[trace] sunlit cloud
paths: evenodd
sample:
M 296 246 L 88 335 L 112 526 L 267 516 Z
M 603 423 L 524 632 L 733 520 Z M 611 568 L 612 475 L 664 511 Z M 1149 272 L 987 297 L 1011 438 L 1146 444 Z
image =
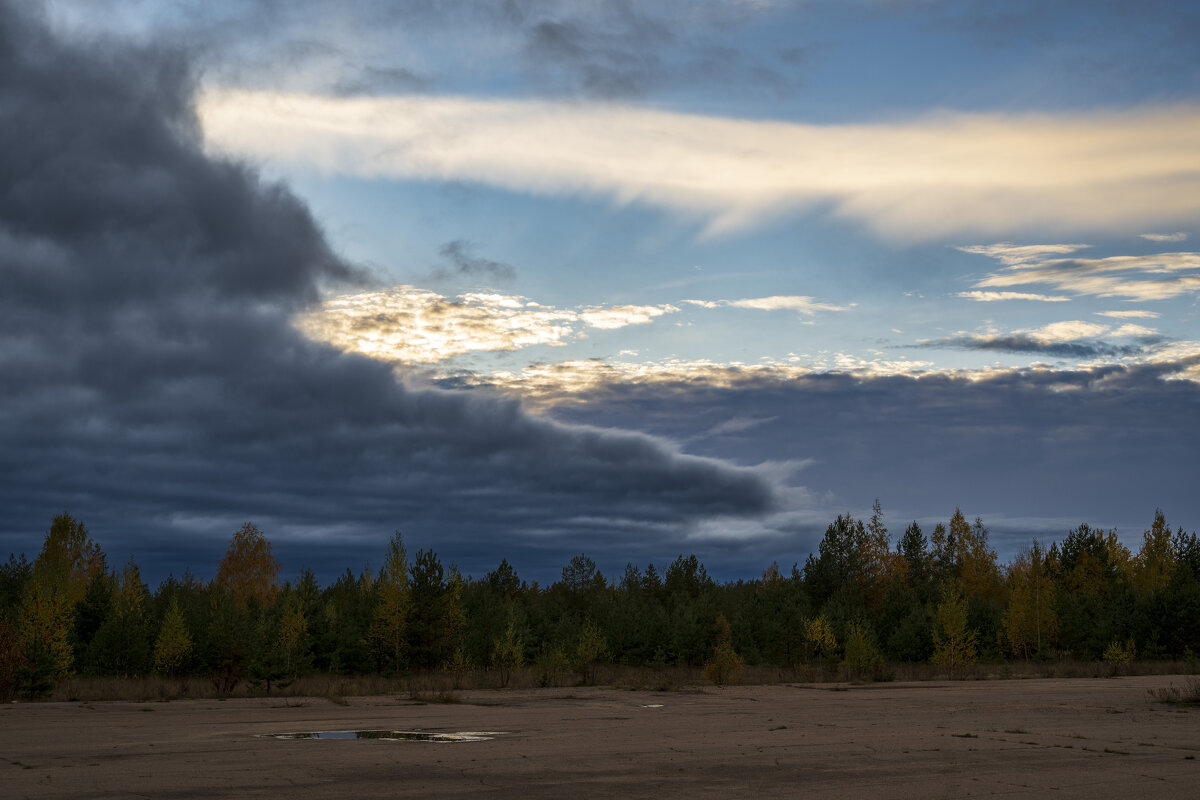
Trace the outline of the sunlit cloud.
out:
M 734 300 L 683 300 L 684 303 L 708 309 L 724 307 L 767 311 L 786 310 L 795 311 L 806 316 L 811 316 L 818 312 L 835 312 L 846 311 L 857 304 L 839 305 L 820 302 L 809 296 L 772 296 L 768 297 Z
M 719 362 L 708 360 L 671 359 L 653 362 L 637 362 L 595 359 L 579 359 L 529 365 L 519 370 L 458 376 L 465 382 L 492 386 L 521 393 L 527 397 L 557 397 L 565 395 L 578 395 L 584 399 L 589 391 L 605 385 L 633 382 L 643 385 L 701 383 L 720 388 L 728 388 L 752 376 L 760 378 L 793 379 L 812 373 L 813 369 L 806 366 L 771 363 L 749 364 L 738 362 Z
M 1141 234 L 1140 237 L 1147 240 L 1158 243 L 1175 243 L 1184 241 L 1188 239 L 1188 234 L 1184 232 L 1177 232 L 1168 234 L 1159 234 L 1153 233 Z
M 1110 311 L 1095 312 L 1099 315 L 1117 319 L 1158 318 L 1162 315 L 1158 312 L 1146 310 L 1116 310 Z
M 1117 338 L 1126 337 L 1151 337 L 1159 334 L 1156 330 L 1135 324 L 1125 324 L 1112 331 L 1110 335 Z
M 989 302 L 1015 300 L 1021 300 L 1045 302 L 1068 302 L 1071 298 L 1063 296 L 1056 296 L 1033 293 L 1002 291 L 1004 292 L 972 290 L 958 293 L 959 297 L 981 302 Z
M 792 381 L 818 373 L 834 372 L 866 378 L 890 376 L 918 376 L 934 372 L 934 362 L 908 359 L 866 359 L 843 352 L 804 359 L 787 360 L 765 359 L 756 364 L 702 360 L 674 359 L 638 362 L 603 359 L 582 359 L 532 364 L 518 370 L 482 373 L 464 372 L 453 375 L 456 383 L 472 385 L 484 385 L 521 394 L 532 402 L 562 402 L 574 397 L 586 402 L 588 393 L 605 386 L 626 383 L 642 385 L 706 385 L 718 388 L 731 388 L 749 381 Z M 748 420 L 735 420 L 713 429 L 710 433 L 728 433 L 746 429 L 760 423 Z
M 1126 298 L 1133 301 L 1163 300 L 1182 295 L 1200 292 L 1200 252 L 1176 252 L 1138 256 L 1117 256 L 1093 259 L 1075 258 L 1038 261 L 1029 259 L 1015 262 L 1004 254 L 989 254 L 1009 265 L 1000 271 L 988 275 L 973 286 L 978 289 L 1047 285 L 1057 290 L 1101 297 Z
M 607 307 L 590 307 L 579 312 L 578 317 L 589 327 L 608 330 L 649 323 L 659 316 L 678 311 L 677 307 L 669 305 L 655 306 L 646 306 L 626 305 Z
M 1147 364 L 1168 369 L 1162 376 L 1168 380 L 1186 380 L 1200 383 L 1200 341 L 1182 340 L 1168 343 L 1139 357 L 1133 357 L 1121 360 L 1122 364 L 1133 365 Z
M 1168 342 L 1152 329 L 1131 324 L 1114 327 L 1074 320 L 1008 332 L 962 333 L 948 339 L 923 342 L 916 347 L 969 349 L 1067 358 L 1066 362 L 1033 361 L 1023 365 L 995 363 L 977 367 L 947 367 L 925 360 L 880 357 L 868 358 L 844 352 L 790 355 L 784 359 L 764 358 L 755 363 L 678 359 L 649 360 L 603 359 L 572 359 L 534 363 L 518 369 L 483 372 L 464 369 L 441 377 L 457 386 L 483 386 L 520 395 L 533 407 L 591 403 L 594 393 L 619 385 L 660 386 L 666 391 L 699 385 L 731 390 L 749 385 L 786 384 L 821 375 L 848 375 L 863 379 L 944 377 L 977 382 L 1009 375 L 1067 372 L 1090 367 L 1154 365 L 1168 368 L 1163 377 L 1200 382 L 1200 342 Z M 769 423 L 772 418 L 749 416 L 731 418 L 708 429 L 706 436 L 732 435 Z M 1077 383 L 1066 382 L 1061 390 L 1079 390 Z
M 341 349 L 400 364 L 434 364 L 466 353 L 515 351 L 534 346 L 564 346 L 585 337 L 589 329 L 608 331 L 650 324 L 662 316 L 681 312 L 678 305 L 591 305 L 565 309 L 542 304 L 525 297 L 486 291 L 468 292 L 452 298 L 425 289 L 404 285 L 384 290 L 334 297 L 296 319 L 296 326 L 312 339 L 333 344 Z M 763 310 L 790 310 L 809 317 L 820 311 L 843 311 L 852 307 L 823 303 L 806 296 L 779 296 L 731 301 L 681 301 L 707 310 L 730 307 Z M 637 355 L 637 351 L 625 349 L 619 355 Z
M 1090 247 L 1084 244 L 1015 245 L 1009 242 L 995 243 L 997 244 L 964 246 L 955 248 L 962 252 L 987 256 L 995 259 L 1008 266 L 1030 263 L 1041 259 L 1069 254 Z
M 1028 336 L 1035 341 L 1047 343 L 1076 341 L 1081 339 L 1097 337 L 1109 331 L 1109 326 L 1083 321 L 1073 320 L 1051 323 L 1036 329 L 1020 330 L 1013 332 L 1019 335 L 1023 334 Z
M 422 96 L 344 98 L 221 89 L 203 94 L 198 108 L 207 141 L 215 148 L 282 164 L 372 178 L 468 181 L 532 194 L 593 196 L 621 203 L 645 203 L 698 217 L 715 233 L 757 225 L 782 214 L 818 207 L 867 224 L 883 235 L 904 239 L 926 239 L 960 232 L 1001 233 L 1017 229 L 1145 230 L 1152 225 L 1195 219 L 1200 202 L 1200 108 L 1181 106 L 1103 112 L 1024 115 L 936 113 L 901 122 L 831 125 L 755 121 L 686 114 L 610 104 Z
M 537 345 L 564 346 L 588 327 L 609 330 L 650 323 L 654 318 L 679 310 L 673 306 L 594 306 L 581 309 L 559 309 L 533 302 L 524 297 L 484 292 L 467 293 L 452 299 L 412 286 L 399 286 L 388 290 L 335 297 L 296 320 L 297 327 L 311 338 L 378 359 L 407 364 L 430 364 L 475 351 L 513 351 Z
M 820 375 L 849 375 L 863 379 L 895 377 L 922 378 L 951 378 L 976 382 L 1017 375 L 1073 374 L 1080 368 L 1151 365 L 1163 369 L 1164 379 L 1200 381 L 1200 342 L 1172 342 L 1153 347 L 1134 345 L 1105 346 L 1092 339 L 1045 341 L 1040 352 L 1056 356 L 1055 348 L 1065 348 L 1064 353 L 1076 356 L 1070 363 L 1059 364 L 1037 361 L 1024 365 L 992 364 L 974 368 L 941 368 L 929 361 L 902 359 L 864 359 L 844 352 L 787 362 L 770 360 L 757 364 L 675 359 L 653 362 L 588 359 L 533 364 L 519 370 L 484 373 L 464 371 L 452 377 L 456 385 L 484 386 L 521 395 L 533 407 L 590 403 L 593 393 L 618 385 L 659 386 L 668 391 L 674 388 L 705 386 L 730 390 L 751 385 L 794 383 Z M 734 434 L 774 421 L 767 417 L 736 417 L 710 428 L 705 435 L 713 436 Z M 1042 331 L 1045 338 L 1071 336 L 1066 330 Z M 1109 334 L 1116 338 L 1145 332 L 1118 329 Z M 1063 391 L 1079 391 L 1078 382 L 1066 382 L 1059 388 Z M 987 335 L 980 335 L 978 341 L 988 341 Z

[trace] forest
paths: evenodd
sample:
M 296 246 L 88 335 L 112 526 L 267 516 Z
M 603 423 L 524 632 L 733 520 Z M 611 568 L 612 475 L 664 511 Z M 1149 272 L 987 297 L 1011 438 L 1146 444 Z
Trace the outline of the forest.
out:
M 13 554 L 0 568 L 0 698 L 38 699 L 70 676 L 205 678 L 219 696 L 238 688 L 267 693 L 305 675 L 485 674 L 492 686 L 506 686 L 515 674 L 532 675 L 539 684 L 593 683 L 601 666 L 699 666 L 714 684 L 736 682 L 746 665 L 770 665 L 786 671 L 819 664 L 831 675 L 885 680 L 889 665 L 928 662 L 951 677 L 977 662 L 1105 661 L 1115 669 L 1134 660 L 1194 660 L 1200 651 L 1200 540 L 1156 514 L 1135 554 L 1114 533 L 1081 525 L 1047 547 L 1035 541 L 1006 564 L 999 563 L 981 518 L 969 523 L 960 510 L 927 533 L 914 521 L 893 541 L 878 501 L 868 521 L 843 514 L 830 523 L 816 551 L 786 572 L 771 563 L 758 578 L 717 582 L 694 555 L 681 555 L 666 567 L 627 565 L 621 575 L 604 576 L 585 554 L 572 558 L 551 586 L 524 581 L 506 559 L 481 578 L 464 576 L 430 549 L 409 554 L 399 531 L 391 536 L 377 571 L 346 572 L 324 587 L 309 569 L 282 583 L 269 539 L 250 522 L 235 532 L 211 582 L 198 581 L 188 572 L 167 578 L 152 592 L 133 561 L 112 567 L 81 521 L 63 513 L 55 518 L 34 561 Z

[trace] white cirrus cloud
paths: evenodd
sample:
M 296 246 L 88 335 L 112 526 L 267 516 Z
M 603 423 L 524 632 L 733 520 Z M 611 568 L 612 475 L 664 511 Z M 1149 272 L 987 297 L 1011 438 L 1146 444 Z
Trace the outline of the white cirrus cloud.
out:
M 1015 245 L 1009 241 L 987 245 L 975 245 L 956 247 L 961 252 L 986 256 L 996 259 L 1009 266 L 1030 263 L 1053 256 L 1065 255 L 1090 247 L 1085 244 Z
M 1116 310 L 1110 311 L 1095 312 L 1099 315 L 1117 319 L 1158 318 L 1162 315 L 1158 312 L 1146 310 Z
M 810 317 L 817 312 L 836 312 L 848 310 L 857 304 L 839 305 L 821 302 L 809 296 L 770 296 L 766 297 L 734 300 L 683 300 L 684 303 L 708 309 L 730 307 L 743 309 L 771 311 L 780 310 L 792 310 Z
M 1121 298 L 1137 301 L 1163 300 L 1178 296 L 1200 292 L 1200 252 L 1177 252 L 1132 256 L 1116 256 L 1101 258 L 1069 258 L 1011 261 L 1001 252 L 990 255 L 1008 265 L 974 284 L 974 289 L 995 289 L 1006 290 L 1012 287 L 1043 285 L 1080 295 Z
M 959 297 L 981 302 L 989 302 L 1015 300 L 1023 300 L 1045 302 L 1069 302 L 1071 298 L 1062 296 L 1048 295 L 1033 293 L 1005 291 L 989 291 L 974 290 L 957 293 Z
M 677 307 L 671 305 L 651 306 L 625 305 L 605 307 L 590 307 L 579 311 L 578 316 L 587 326 L 600 329 L 617 329 L 633 325 L 647 324 L 662 315 L 679 311 Z
M 1196 218 L 1200 203 L 1200 106 L 1147 107 L 1106 112 L 1014 115 L 938 112 L 900 122 L 823 125 L 721 118 L 610 104 L 427 96 L 343 98 L 258 91 L 213 90 L 202 95 L 197 106 L 207 141 L 216 148 L 277 162 L 372 178 L 471 181 L 515 191 L 546 195 L 589 195 L 624 203 L 639 202 L 691 214 L 707 221 L 709 233 L 744 228 L 799 209 L 829 206 L 836 215 L 865 222 L 881 234 L 902 239 L 927 239 L 963 231 L 998 233 L 1019 229 L 1137 230 Z

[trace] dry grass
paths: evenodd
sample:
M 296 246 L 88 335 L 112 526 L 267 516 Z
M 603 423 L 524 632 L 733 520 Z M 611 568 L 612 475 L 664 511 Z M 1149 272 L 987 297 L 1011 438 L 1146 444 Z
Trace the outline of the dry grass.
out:
M 460 690 L 502 690 L 499 674 L 486 669 L 463 672 L 424 672 L 395 677 L 375 675 L 351 676 L 320 674 L 300 677 L 283 689 L 273 687 L 269 696 L 284 698 L 322 698 L 345 705 L 350 697 L 391 695 L 413 702 L 437 703 L 456 702 Z M 47 699 L 57 701 L 112 700 L 140 702 L 219 697 L 210 679 L 197 677 L 180 679 L 153 676 L 141 678 L 75 677 L 60 682 Z M 596 684 L 633 690 L 692 691 L 709 686 L 701 667 L 679 666 L 657 667 L 606 665 L 597 669 Z M 1112 674 L 1106 662 L 1010 662 L 979 664 L 955 672 L 958 680 L 993 680 L 1039 678 L 1109 678 Z M 746 666 L 740 684 L 763 685 L 790 683 L 860 683 L 865 681 L 837 664 L 803 664 L 792 667 Z M 877 672 L 876 680 L 912 682 L 946 680 L 946 671 L 929 664 L 886 664 Z M 1178 675 L 1194 672 L 1194 663 L 1164 661 L 1143 661 L 1130 663 L 1127 675 Z M 1184 687 L 1161 689 L 1155 699 L 1176 703 L 1200 703 L 1200 679 L 1190 678 Z M 534 665 L 512 672 L 507 689 L 530 689 L 544 685 L 541 672 Z M 227 697 L 257 697 L 265 694 L 242 681 Z M 568 675 L 562 684 L 569 686 L 577 684 L 578 675 Z
M 1182 687 L 1178 687 L 1173 684 L 1167 687 L 1149 691 L 1149 695 L 1154 699 L 1164 703 L 1184 705 L 1200 705 L 1200 678 L 1188 677 Z

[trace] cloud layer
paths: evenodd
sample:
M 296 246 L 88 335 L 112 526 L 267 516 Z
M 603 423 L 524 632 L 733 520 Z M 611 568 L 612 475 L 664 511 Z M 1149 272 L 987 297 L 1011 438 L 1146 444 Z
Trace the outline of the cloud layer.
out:
M 1163 300 L 1183 295 L 1200 293 L 1200 253 L 1182 252 L 1142 256 L 1118 256 L 1094 259 L 1058 259 L 1029 263 L 1019 263 L 991 275 L 976 284 L 980 288 L 1043 285 L 1078 294 L 1141 301 Z
M 1157 331 L 1134 324 L 1127 324 L 1117 327 L 1086 321 L 1073 320 L 1050 323 L 1035 329 L 1016 330 L 1010 333 L 987 333 L 961 334 L 953 337 L 922 342 L 916 347 L 927 348 L 951 348 L 968 350 L 1034 354 L 1075 359 L 1087 359 L 1147 355 L 1166 340 Z M 1125 339 L 1127 343 L 1113 344 L 1110 339 Z
M 1200 351 L 1192 347 L 1191 355 L 1171 363 L 1056 370 L 1027 369 L 958 375 L 773 374 L 765 370 L 730 374 L 719 389 L 684 372 L 673 381 L 650 383 L 636 375 L 593 386 L 584 397 L 566 399 L 556 414 L 568 420 L 598 424 L 635 417 L 650 431 L 674 438 L 690 437 L 694 451 L 733 459 L 753 455 L 774 461 L 809 464 L 794 478 L 804 483 L 810 500 L 803 513 L 772 516 L 771 525 L 793 542 L 789 558 L 802 561 L 832 515 L 850 509 L 865 516 L 878 496 L 895 535 L 915 515 L 927 529 L 939 517 L 943 522 L 957 505 L 968 515 L 981 514 L 994 532 L 993 544 L 1011 554 L 1034 538 L 1059 538 L 1082 520 L 1118 531 L 1135 548 L 1156 506 L 1191 528 L 1200 511 L 1190 464 L 1200 439 L 1195 420 L 1200 384 L 1162 379 L 1184 364 L 1200 364 Z M 760 542 L 746 545 L 753 552 L 772 552 Z
M 525 297 L 481 290 L 452 298 L 411 286 L 333 297 L 297 318 L 296 324 L 306 335 L 344 350 L 399 364 L 435 364 L 466 353 L 514 351 L 538 345 L 562 346 L 587 335 L 588 330 L 613 330 L 652 323 L 657 318 L 682 311 L 676 305 L 602 305 L 562 308 L 542 304 Z M 772 296 L 734 300 L 684 300 L 680 303 L 709 310 L 727 307 L 763 311 L 793 311 L 810 318 L 818 312 L 844 311 L 851 308 L 822 302 L 806 296 Z
M 1143 230 L 1151 224 L 1194 219 L 1200 208 L 1200 144 L 1190 132 L 1200 126 L 1200 109 L 1185 106 L 1087 114 L 1002 115 L 938 113 L 899 123 L 823 125 L 752 121 L 673 113 L 619 105 L 422 96 L 353 98 L 229 90 L 206 92 L 200 106 L 206 137 L 217 148 L 278 163 L 366 177 L 471 181 L 515 191 L 551 195 L 575 194 L 653 205 L 705 219 L 711 232 L 762 223 L 780 214 L 827 204 L 835 214 L 864 222 L 884 235 L 905 239 L 1029 229 Z
M 305 206 L 282 185 L 267 183 L 244 165 L 203 155 L 193 114 L 189 65 L 171 52 L 92 43 L 87 50 L 55 41 L 33 14 L 0 1 L 0 355 L 1 546 L 32 553 L 49 518 L 66 508 L 86 520 L 107 546 L 149 563 L 170 550 L 174 565 L 191 564 L 201 571 L 237 524 L 249 518 L 260 522 L 285 553 L 310 534 L 317 545 L 342 549 L 336 564 L 355 563 L 359 538 L 377 547 L 395 527 L 460 557 L 488 538 L 578 551 L 580 539 L 681 537 L 698 519 L 712 515 L 761 513 L 776 503 L 775 483 L 765 475 L 715 459 L 686 455 L 666 440 L 618 430 L 557 423 L 528 414 L 519 403 L 490 395 L 405 387 L 388 366 L 310 341 L 291 326 L 292 315 L 313 307 L 324 287 L 359 283 L 364 277 L 332 253 Z

